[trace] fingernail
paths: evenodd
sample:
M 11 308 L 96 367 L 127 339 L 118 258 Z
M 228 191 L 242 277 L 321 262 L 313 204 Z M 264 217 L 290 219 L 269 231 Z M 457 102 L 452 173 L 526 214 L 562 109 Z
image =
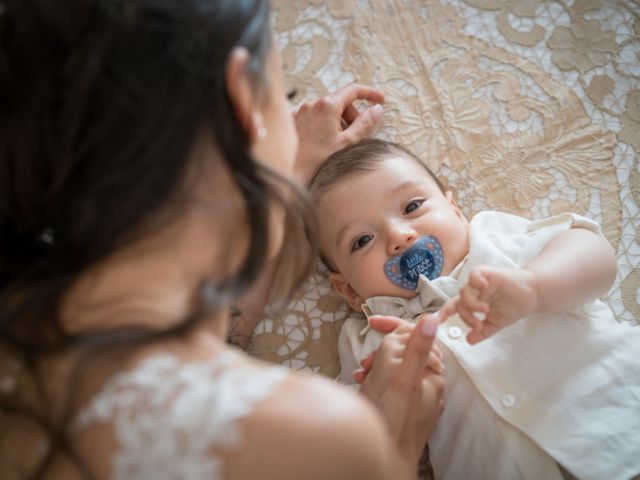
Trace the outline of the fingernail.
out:
M 473 316 L 480 321 L 484 321 L 486 318 L 486 314 L 482 312 L 473 312 Z
M 384 110 L 383 106 L 379 104 L 375 105 L 371 108 L 371 115 L 374 121 L 376 122 L 378 121 L 382 118 Z
M 423 323 L 421 327 L 421 331 L 424 336 L 429 337 L 434 337 L 438 327 L 438 323 L 437 318 L 433 316 L 429 316 Z

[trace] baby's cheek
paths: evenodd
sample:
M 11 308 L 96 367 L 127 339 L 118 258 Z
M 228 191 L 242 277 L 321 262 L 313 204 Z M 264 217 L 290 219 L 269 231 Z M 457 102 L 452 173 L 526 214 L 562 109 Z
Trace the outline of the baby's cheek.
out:
M 384 276 L 383 268 L 372 264 L 374 262 L 367 262 L 366 264 L 360 265 L 353 279 L 352 286 L 358 294 L 363 300 L 373 296 L 384 294 L 385 289 L 388 290 L 388 281 Z

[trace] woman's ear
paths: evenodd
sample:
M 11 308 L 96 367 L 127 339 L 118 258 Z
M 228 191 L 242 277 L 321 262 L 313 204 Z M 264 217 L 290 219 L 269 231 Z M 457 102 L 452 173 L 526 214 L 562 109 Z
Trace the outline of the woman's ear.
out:
M 359 312 L 362 312 L 362 305 L 364 301 L 356 292 L 346 280 L 342 274 L 335 272 L 329 274 L 329 279 L 333 287 L 340 296 L 343 297 L 352 310 Z
M 226 88 L 233 106 L 234 112 L 238 121 L 247 134 L 251 145 L 262 135 L 261 132 L 264 131 L 264 122 L 263 115 L 257 107 L 258 104 L 255 91 L 250 76 L 248 66 L 250 58 L 248 50 L 243 47 L 235 47 L 230 54 L 225 74 Z

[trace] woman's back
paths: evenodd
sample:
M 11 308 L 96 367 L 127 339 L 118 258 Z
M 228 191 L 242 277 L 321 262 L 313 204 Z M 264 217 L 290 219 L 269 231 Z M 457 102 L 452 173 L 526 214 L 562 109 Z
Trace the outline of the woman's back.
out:
M 372 408 L 350 391 L 345 392 L 331 382 L 305 375 L 291 374 L 281 366 L 268 366 L 250 359 L 204 330 L 183 342 L 158 345 L 128 362 L 98 366 L 98 371 L 111 370 L 117 365 L 116 371 L 89 396 L 69 423 L 69 436 L 74 457 L 55 456 L 46 471 L 43 478 L 61 479 L 88 478 L 138 479 L 181 478 L 197 479 L 290 478 L 392 478 L 388 469 L 394 462 L 386 433 Z M 3 460 L 0 466 L 1 478 L 21 478 L 46 458 L 52 441 L 35 429 L 10 429 L 2 422 L 5 435 L 2 440 Z M 58 380 L 67 362 L 53 364 L 47 373 Z
M 219 451 L 241 452 L 245 445 L 244 431 L 239 423 L 278 388 L 286 376 L 286 372 L 279 368 L 258 368 L 246 364 L 235 354 L 227 350 L 207 359 L 188 361 L 170 353 L 156 353 L 141 360 L 133 369 L 119 373 L 109 380 L 80 412 L 74 423 L 74 429 L 78 430 L 80 444 L 94 445 L 90 438 L 104 436 L 104 426 L 108 426 L 116 446 L 110 454 L 109 477 L 119 479 L 144 478 L 166 478 L 215 479 L 224 478 L 224 466 Z M 96 458 L 95 452 L 87 452 L 86 458 Z

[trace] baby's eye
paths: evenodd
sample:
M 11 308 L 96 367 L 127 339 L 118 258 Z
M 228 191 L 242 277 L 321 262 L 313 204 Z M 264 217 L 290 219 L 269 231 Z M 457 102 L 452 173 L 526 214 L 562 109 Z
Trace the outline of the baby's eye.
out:
M 408 203 L 405 208 L 404 211 L 404 215 L 409 214 L 416 210 L 416 209 L 420 207 L 424 201 L 425 200 L 422 199 L 418 200 L 414 200 Z
M 368 234 L 362 236 L 357 239 L 356 240 L 353 245 L 351 251 L 356 251 L 362 248 L 373 239 L 373 235 Z

